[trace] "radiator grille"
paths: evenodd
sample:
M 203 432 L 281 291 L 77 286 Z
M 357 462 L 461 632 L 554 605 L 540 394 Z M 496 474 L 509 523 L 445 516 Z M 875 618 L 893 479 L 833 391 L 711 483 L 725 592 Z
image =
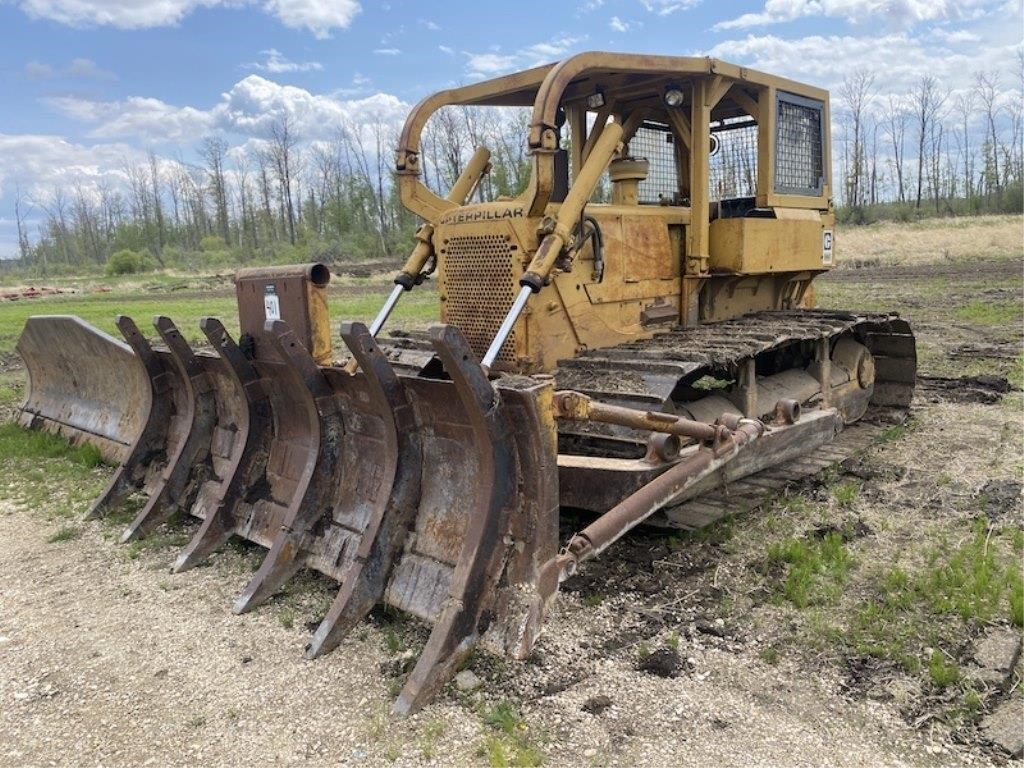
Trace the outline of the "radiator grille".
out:
M 442 286 L 446 299 L 446 321 L 459 328 L 476 355 L 482 358 L 515 299 L 516 287 L 513 271 L 513 254 L 515 247 L 504 234 L 453 236 L 445 239 L 441 250 L 444 261 Z M 515 363 L 515 349 L 516 331 L 514 328 L 498 355 L 497 362 Z

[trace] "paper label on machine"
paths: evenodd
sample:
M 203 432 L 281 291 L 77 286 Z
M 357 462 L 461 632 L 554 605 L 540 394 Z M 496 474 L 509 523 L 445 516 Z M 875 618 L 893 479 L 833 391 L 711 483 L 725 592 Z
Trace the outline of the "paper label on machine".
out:
M 266 320 L 278 320 L 281 318 L 280 309 L 280 301 L 274 285 L 267 285 L 265 289 L 264 304 Z
M 822 251 L 822 263 L 825 265 L 831 265 L 833 261 L 833 230 L 823 230 Z

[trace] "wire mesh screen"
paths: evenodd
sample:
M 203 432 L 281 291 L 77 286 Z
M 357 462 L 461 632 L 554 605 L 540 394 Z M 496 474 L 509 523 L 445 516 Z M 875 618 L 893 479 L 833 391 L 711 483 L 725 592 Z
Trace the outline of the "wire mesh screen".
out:
M 820 195 L 823 187 L 823 152 L 822 103 L 793 96 L 780 94 L 777 101 L 777 131 L 775 173 L 775 188 L 777 192 L 797 194 Z
M 679 188 L 674 139 L 668 125 L 646 122 L 636 132 L 629 143 L 629 153 L 631 157 L 648 159 L 649 165 L 648 177 L 638 185 L 638 200 L 642 203 L 676 202 Z
M 712 136 L 712 145 L 709 165 L 710 177 L 710 199 L 715 200 L 749 197 L 756 195 L 757 175 L 758 132 L 756 123 L 748 117 L 714 123 L 711 128 Z

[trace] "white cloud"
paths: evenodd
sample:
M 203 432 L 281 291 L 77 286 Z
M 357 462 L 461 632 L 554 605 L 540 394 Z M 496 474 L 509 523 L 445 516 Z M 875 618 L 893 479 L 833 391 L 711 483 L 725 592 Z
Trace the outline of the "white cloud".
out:
M 107 80 L 116 80 L 117 76 L 112 72 L 102 69 L 93 60 L 86 58 L 75 58 L 65 67 L 56 67 L 46 63 L 33 60 L 27 63 L 24 69 L 25 73 L 30 79 L 39 80 L 59 78 L 73 78 Z
M 24 193 L 35 198 L 43 198 L 56 186 L 70 187 L 77 182 L 88 188 L 94 188 L 103 183 L 119 184 L 124 182 L 124 166 L 127 161 L 143 161 L 145 157 L 141 150 L 126 144 L 117 143 L 86 146 L 70 142 L 59 136 L 40 134 L 0 134 L 0 196 L 12 192 L 15 184 L 20 184 Z
M 277 17 L 285 26 L 298 29 L 307 29 L 320 39 L 328 38 L 333 29 L 347 29 L 362 8 L 356 0 L 265 0 L 262 7 L 266 11 Z M 229 5 L 232 0 L 225 0 Z
M 747 13 L 733 19 L 717 23 L 714 28 L 718 30 L 759 26 L 784 22 L 806 17 L 833 17 L 842 18 L 852 24 L 878 18 L 882 18 L 896 25 L 912 25 L 920 22 L 953 19 L 976 18 L 998 4 L 988 0 L 766 0 L 763 11 L 756 13 Z
M 639 0 L 645 9 L 660 16 L 666 16 L 681 10 L 687 10 L 700 4 L 703 0 Z
M 632 30 L 642 28 L 643 23 L 638 21 L 626 21 L 621 19 L 617 16 L 612 16 L 609 22 L 609 27 L 612 31 L 620 33 L 625 33 Z
M 448 55 L 453 55 L 456 51 L 454 49 L 448 46 L 444 45 L 438 45 L 438 50 Z
M 191 142 L 216 131 L 260 137 L 266 135 L 274 122 L 286 117 L 290 120 L 297 136 L 309 140 L 332 137 L 343 123 L 381 121 L 398 126 L 404 119 L 410 106 L 393 95 L 382 93 L 356 99 L 344 99 L 335 95 L 315 94 L 303 88 L 278 83 L 253 73 L 242 79 L 221 95 L 220 100 L 208 109 L 171 105 L 154 98 L 132 97 L 119 101 L 101 101 L 68 96 L 46 98 L 45 103 L 72 119 L 92 125 L 89 136 L 96 139 L 129 138 L 148 145 L 164 142 Z M 360 88 L 370 81 L 357 74 L 352 82 Z
M 981 39 L 979 35 L 964 29 L 958 29 L 951 31 L 940 28 L 935 28 L 930 31 L 933 36 L 947 43 L 952 43 L 977 42 Z
M 22 11 L 33 18 L 42 18 L 77 27 L 110 26 L 127 29 L 139 29 L 175 25 L 198 8 L 220 6 L 234 8 L 254 3 L 254 0 L 16 0 Z M 286 26 L 298 29 L 307 29 L 319 38 L 327 38 L 334 29 L 347 29 L 361 9 L 357 0 L 263 0 L 260 6 L 264 11 L 276 17 Z
M 877 63 L 879 93 L 905 93 L 926 74 L 934 75 L 944 87 L 953 89 L 970 87 L 975 72 L 982 68 L 1012 70 L 1017 47 L 1010 35 L 1005 44 L 993 37 L 983 60 L 978 58 L 975 46 L 967 45 L 961 48 L 939 46 L 905 32 L 892 32 L 887 34 L 812 36 L 788 39 L 773 35 L 749 35 L 743 39 L 725 41 L 706 51 L 708 55 L 812 84 L 834 89 L 851 70 L 851 62 L 862 62 L 870 68 Z
M 443 28 L 438 24 L 432 20 L 426 19 L 419 19 L 418 23 L 425 27 L 427 30 L 434 31 L 438 31 Z
M 557 61 L 585 38 L 563 35 L 550 40 L 537 43 L 526 47 L 514 53 L 503 54 L 496 48 L 490 52 L 481 53 L 463 52 L 467 59 L 467 74 L 471 77 L 491 77 L 514 70 L 527 68 Z
M 391 94 L 378 93 L 362 99 L 344 100 L 313 93 L 299 87 L 279 84 L 256 75 L 250 75 L 234 85 L 231 90 L 223 94 L 221 102 L 210 111 L 216 121 L 216 125 L 223 130 L 258 136 L 266 135 L 271 125 L 286 116 L 292 121 L 297 135 L 305 139 L 328 138 L 334 135 L 342 124 L 349 122 L 381 121 L 391 123 L 401 123 L 410 106 Z
M 44 102 L 66 116 L 78 121 L 95 125 L 88 135 L 93 138 L 105 139 L 133 137 L 146 144 L 164 141 L 191 140 L 209 132 L 213 127 L 213 118 L 211 114 L 192 107 L 177 107 L 154 98 L 140 97 L 130 97 L 121 101 L 99 101 L 73 96 L 47 97 Z
M 482 53 L 474 54 L 466 52 L 465 54 L 468 58 L 467 67 L 471 74 L 475 75 L 486 76 L 494 75 L 514 69 L 517 65 L 518 57 L 514 55 L 505 55 L 497 53 Z
M 323 69 L 322 64 L 316 61 L 296 62 L 289 59 L 276 49 L 272 48 L 260 52 L 266 59 L 262 62 L 253 62 L 243 65 L 246 68 L 254 69 L 271 73 L 281 73 L 298 72 L 319 71 Z
M 397 48 L 391 47 L 385 48 L 378 48 L 373 50 L 373 53 L 377 55 L 396 56 L 401 54 L 401 50 Z

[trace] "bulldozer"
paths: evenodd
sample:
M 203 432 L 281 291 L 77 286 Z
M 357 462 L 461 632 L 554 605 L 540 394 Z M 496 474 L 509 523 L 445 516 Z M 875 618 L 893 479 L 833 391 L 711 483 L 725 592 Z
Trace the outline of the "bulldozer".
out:
M 868 438 L 841 442 L 861 424 L 907 411 L 915 385 L 916 345 L 909 324 L 894 313 L 814 310 L 814 279 L 835 267 L 829 97 L 823 89 L 708 58 L 582 52 L 564 61 L 433 94 L 413 107 L 398 138 L 394 181 L 404 206 L 421 220 L 410 255 L 373 322 L 343 322 L 337 347 L 326 299 L 331 270 L 321 263 L 237 271 L 238 338 L 214 317 L 200 321 L 207 344 L 194 349 L 168 316 L 154 319 L 156 339 L 120 315 L 122 342 L 72 316 L 30 317 L 17 345 L 30 379 L 19 423 L 94 444 L 118 469 L 87 515 L 97 517 L 133 498 L 139 510 L 121 539 L 142 538 L 177 514 L 200 521 L 173 570 L 196 567 L 235 536 L 268 550 L 232 608 L 240 614 L 267 602 L 302 568 L 315 569 L 341 585 L 304 652 L 311 660 L 337 647 L 377 604 L 385 604 L 431 625 L 430 635 L 393 708 L 407 715 L 429 702 L 478 648 L 522 659 L 532 651 L 562 582 L 641 523 L 694 529 L 758 503 L 789 481 L 838 459 Z M 516 195 L 485 200 L 479 190 L 490 165 L 488 148 L 477 147 L 444 197 L 424 183 L 423 129 L 431 115 L 449 107 L 528 108 L 529 181 Z M 382 332 L 396 303 L 430 279 L 436 282 L 440 324 L 424 332 Z M 558 516 L 564 507 L 586 512 L 590 523 L 561 542 Z

